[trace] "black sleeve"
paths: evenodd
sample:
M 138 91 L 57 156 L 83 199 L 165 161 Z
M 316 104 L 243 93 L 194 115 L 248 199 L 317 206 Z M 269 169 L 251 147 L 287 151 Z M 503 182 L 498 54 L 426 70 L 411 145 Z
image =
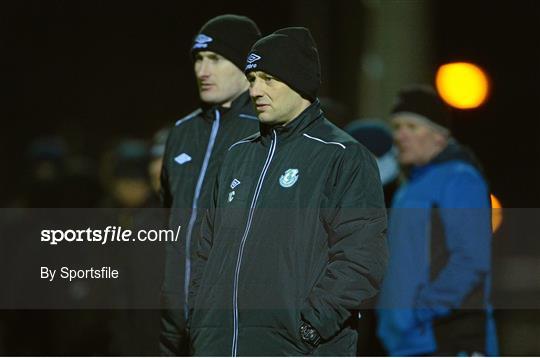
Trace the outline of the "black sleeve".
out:
M 173 131 L 172 130 L 167 139 L 165 151 L 163 157 L 163 161 L 160 178 L 161 183 L 159 196 L 160 196 L 161 203 L 164 208 L 171 208 L 172 204 L 172 197 L 169 180 L 168 166 L 170 155 L 171 147 L 170 149 L 171 143 L 171 139 Z
M 188 301 L 190 306 L 190 312 L 193 311 L 194 306 L 197 294 L 203 274 L 213 243 L 213 231 L 217 202 L 217 198 L 219 187 L 219 173 L 217 174 L 210 204 L 202 223 L 200 234 L 198 238 L 196 255 L 192 262 L 192 273 L 190 285 L 189 297 Z
M 376 294 L 380 287 L 388 258 L 386 237 L 387 221 L 383 194 L 376 162 L 364 148 L 348 147 L 336 166 L 329 183 L 331 195 L 329 208 L 325 212 L 323 220 L 327 228 L 328 236 L 329 258 L 325 273 L 313 289 L 302 310 L 302 315 L 319 333 L 323 339 L 328 339 L 340 331 L 351 315 L 351 311 L 360 308 L 362 303 Z
M 182 308 L 183 302 L 177 295 L 162 292 L 161 297 L 161 306 L 162 304 L 161 315 L 160 342 L 159 341 L 160 354 L 163 356 L 188 356 L 188 339 L 184 316 L 184 311 Z
M 188 342 L 186 328 L 184 306 L 184 295 L 183 290 L 184 280 L 183 259 L 185 255 L 185 247 L 180 243 L 169 242 L 165 244 L 165 258 L 164 277 L 161 290 L 161 309 L 160 340 L 159 344 L 160 348 L 160 354 L 164 356 L 184 356 L 188 355 Z M 172 197 L 168 173 L 168 165 L 171 151 L 172 135 L 172 130 L 167 142 L 163 160 L 161 175 L 161 183 L 160 196 L 163 207 L 167 208 L 171 208 L 172 204 Z

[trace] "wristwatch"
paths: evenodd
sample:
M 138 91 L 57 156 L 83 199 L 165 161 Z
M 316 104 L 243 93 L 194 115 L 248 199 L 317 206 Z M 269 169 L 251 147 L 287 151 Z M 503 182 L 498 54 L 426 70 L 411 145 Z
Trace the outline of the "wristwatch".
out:
M 300 335 L 303 341 L 314 347 L 315 347 L 319 344 L 320 340 L 320 336 L 316 329 L 313 327 L 308 323 L 304 321 L 301 321 L 300 328 Z

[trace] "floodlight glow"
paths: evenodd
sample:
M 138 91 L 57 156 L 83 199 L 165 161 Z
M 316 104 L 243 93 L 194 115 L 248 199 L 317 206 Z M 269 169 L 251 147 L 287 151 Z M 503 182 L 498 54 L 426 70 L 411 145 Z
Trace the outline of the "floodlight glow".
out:
M 484 71 L 478 66 L 471 63 L 461 62 L 456 62 L 443 65 L 438 69 L 436 76 L 436 84 L 437 90 L 442 99 L 451 106 L 460 109 L 470 109 L 479 107 L 484 103 L 488 95 L 489 89 L 489 83 L 488 78 Z

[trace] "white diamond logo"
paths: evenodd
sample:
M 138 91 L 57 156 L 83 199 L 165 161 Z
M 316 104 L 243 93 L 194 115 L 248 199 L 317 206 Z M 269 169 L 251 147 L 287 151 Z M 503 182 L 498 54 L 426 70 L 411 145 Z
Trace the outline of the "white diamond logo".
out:
M 251 64 L 252 63 L 257 61 L 262 58 L 254 53 L 252 53 L 248 56 L 247 61 L 247 62 Z
M 233 180 L 230 185 L 230 188 L 233 189 L 238 186 L 241 182 L 237 179 L 236 178 L 234 179 Z
M 185 153 L 181 153 L 181 154 L 174 158 L 174 159 L 178 164 L 182 165 L 192 160 L 192 159 L 189 155 Z
M 203 34 L 199 34 L 195 39 L 195 45 L 194 43 L 193 49 L 202 48 L 206 48 L 208 45 L 208 43 L 213 41 L 213 39 L 212 38 L 208 36 Z

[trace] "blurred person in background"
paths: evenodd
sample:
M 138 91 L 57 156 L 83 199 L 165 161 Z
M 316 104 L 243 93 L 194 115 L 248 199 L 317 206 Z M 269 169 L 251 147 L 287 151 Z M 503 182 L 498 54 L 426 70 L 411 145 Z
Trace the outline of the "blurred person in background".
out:
M 497 346 L 493 316 L 489 305 L 491 265 L 491 214 L 488 185 L 474 156 L 450 135 L 451 112 L 432 88 L 424 86 L 411 86 L 401 90 L 391 113 L 391 121 L 400 164 L 404 167 L 407 180 L 394 196 L 390 217 L 389 232 L 390 261 L 378 304 L 378 334 L 389 354 L 393 356 L 414 355 L 443 355 L 448 356 L 497 355 Z
M 321 96 L 319 99 L 322 110 L 326 118 L 334 124 L 341 128 L 342 128 L 344 124 L 348 122 L 351 117 L 349 108 L 341 102 L 333 98 L 329 97 Z
M 162 198 L 164 206 L 170 209 L 169 227 L 174 230 L 181 225 L 180 241 L 166 245 L 165 275 L 162 290 L 162 305 L 163 309 L 160 342 L 161 353 L 165 355 L 186 355 L 188 351 L 185 328 L 185 321 L 187 317 L 187 295 L 191 274 L 191 263 L 202 217 L 210 202 L 210 198 L 217 171 L 227 150 L 233 143 L 258 131 L 258 121 L 248 94 L 249 84 L 244 75 L 243 70 L 250 47 L 261 35 L 256 24 L 247 17 L 235 15 L 222 15 L 213 18 L 203 25 L 195 38 L 191 49 L 197 86 L 202 106 L 189 115 L 177 121 L 168 138 L 163 161 L 162 180 Z
M 147 206 L 147 201 L 151 199 L 152 195 L 147 168 L 150 158 L 148 146 L 144 141 L 135 139 L 123 139 L 113 148 L 112 152 L 105 154 L 103 161 L 103 170 L 102 174 L 108 194 L 101 204 L 101 207 L 118 208 L 135 208 Z
M 25 185 L 26 189 L 22 196 L 20 203 L 24 207 L 32 208 L 43 207 L 66 207 L 66 203 L 69 199 L 64 191 L 67 180 L 67 160 L 68 150 L 66 141 L 61 137 L 55 136 L 39 137 L 32 141 L 29 145 L 27 153 L 27 165 L 26 169 L 28 172 L 25 177 L 26 183 Z
M 148 172 L 152 189 L 158 196 L 161 189 L 161 174 L 163 163 L 163 157 L 165 150 L 166 141 L 169 134 L 170 130 L 169 128 L 162 128 L 155 133 L 153 137 L 152 142 L 150 149 L 150 160 L 148 166 Z
M 24 207 L 10 215 L 8 226 L 0 225 L 1 235 L 0 262 L 3 266 L 2 271 L 6 274 L 2 278 L 4 293 L 12 300 L 22 297 L 37 300 L 45 307 L 56 307 L 56 303 L 61 302 L 67 307 L 79 304 L 91 306 L 96 303 L 98 292 L 89 282 L 78 282 L 68 286 L 57 286 L 53 289 L 35 274 L 36 270 L 45 263 L 58 262 L 83 266 L 97 265 L 100 261 L 88 250 L 76 250 L 60 247 L 50 250 L 35 245 L 35 238 L 42 228 L 47 228 L 53 225 L 49 213 L 53 217 L 61 213 L 63 218 L 62 225 L 72 228 L 84 227 L 85 218 L 68 208 L 86 207 L 86 194 L 94 195 L 99 191 L 92 177 L 77 164 L 85 161 L 85 157 L 74 157 L 72 149 L 65 137 L 56 135 L 36 138 L 30 142 L 27 153 L 25 184 L 25 192 L 20 194 L 19 204 Z M 5 354 L 10 355 L 72 355 L 87 354 L 94 355 L 107 353 L 108 339 L 106 332 L 108 314 L 92 310 L 58 309 L 28 309 L 7 311 L 5 317 L 9 329 L 5 331 Z M 48 208 L 41 211 L 34 208 Z M 81 186 L 83 182 L 90 185 Z M 29 335 L 35 338 L 29 340 Z
M 136 242 L 130 245 L 118 243 L 109 245 L 106 252 L 109 264 L 117 268 L 121 273 L 120 278 L 111 282 L 107 292 L 115 310 L 111 311 L 108 324 L 109 340 L 109 355 L 159 355 L 157 343 L 159 336 L 159 300 L 160 284 L 163 273 L 164 248 L 162 242 Z M 149 167 L 151 162 L 160 158 L 159 148 L 153 147 L 163 141 L 162 135 L 153 146 L 148 146 L 145 141 L 129 138 L 121 139 L 104 158 L 105 170 L 104 177 L 108 178 L 106 186 L 109 190 L 109 194 L 102 206 L 107 208 L 106 225 L 116 226 L 137 233 L 143 230 L 159 230 L 166 227 L 166 216 L 160 207 L 158 197 L 152 189 L 150 180 Z
M 384 191 L 386 208 L 390 208 L 393 196 L 399 185 L 399 178 L 400 170 L 397 155 L 397 150 L 394 144 L 392 132 L 388 125 L 381 120 L 369 119 L 362 119 L 360 120 L 355 120 L 345 127 L 345 130 L 354 138 L 366 147 L 376 158 L 380 176 Z
M 26 165 L 24 179 L 24 192 L 20 193 L 10 204 L 10 206 L 31 208 L 42 207 L 69 208 L 76 207 L 83 208 L 94 207 L 102 193 L 97 180 L 93 163 L 89 156 L 79 153 L 74 153 L 72 145 L 65 136 L 56 135 L 39 137 L 31 141 L 28 147 L 26 158 Z

